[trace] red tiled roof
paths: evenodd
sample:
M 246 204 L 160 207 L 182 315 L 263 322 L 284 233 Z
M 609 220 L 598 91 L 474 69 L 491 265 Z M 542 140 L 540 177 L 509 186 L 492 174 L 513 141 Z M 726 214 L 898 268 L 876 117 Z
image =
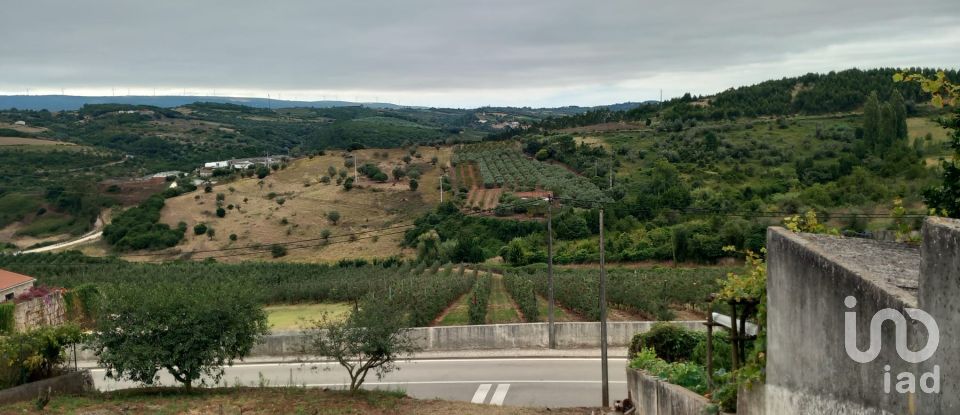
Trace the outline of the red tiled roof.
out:
M 35 278 L 20 274 L 0 269 L 0 290 L 4 290 L 13 287 L 35 280 Z

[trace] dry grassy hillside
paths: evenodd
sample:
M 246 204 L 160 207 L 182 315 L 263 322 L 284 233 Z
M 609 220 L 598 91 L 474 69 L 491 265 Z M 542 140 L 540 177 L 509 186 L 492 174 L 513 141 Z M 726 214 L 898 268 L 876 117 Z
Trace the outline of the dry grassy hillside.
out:
M 172 226 L 184 221 L 189 227 L 185 240 L 175 248 L 180 252 L 229 248 L 259 244 L 266 246 L 285 241 L 320 238 L 324 229 L 329 229 L 333 243 L 301 249 L 288 249 L 288 254 L 280 259 L 285 261 L 312 262 L 334 261 L 343 258 L 378 258 L 404 254 L 399 247 L 403 228 L 358 235 L 358 240 L 338 236 L 412 223 L 414 218 L 435 207 L 439 198 L 437 187 L 441 166 L 447 166 L 450 154 L 450 148 L 420 147 L 417 152 L 422 156 L 411 161 L 422 173 L 419 190 L 410 192 L 407 179 L 377 183 L 361 176 L 356 188 L 348 191 L 334 183 L 322 184 L 319 179 L 327 174 L 328 168 L 345 169 L 345 158 L 342 152 L 331 152 L 324 156 L 295 160 L 284 169 L 274 172 L 261 181 L 255 177 L 214 185 L 212 192 L 197 191 L 167 200 L 161 221 Z M 403 165 L 402 157 L 409 153 L 404 149 L 368 149 L 355 151 L 360 164 L 374 162 L 385 172 L 389 173 L 395 165 Z M 216 258 L 228 262 L 253 259 L 269 259 L 270 252 L 258 252 L 254 254 Z M 194 235 L 193 226 L 201 222 L 215 230 L 215 236 Z M 218 194 L 223 194 L 226 216 L 222 218 L 216 216 Z M 191 258 L 198 259 L 213 255 L 237 254 L 250 251 L 236 250 L 223 252 L 196 254 Z M 327 217 L 330 211 L 337 211 L 341 218 L 335 224 Z M 439 160 L 435 167 L 429 161 L 436 155 Z M 371 239 L 377 233 L 391 234 Z M 231 240 L 231 234 L 236 234 L 236 241 Z

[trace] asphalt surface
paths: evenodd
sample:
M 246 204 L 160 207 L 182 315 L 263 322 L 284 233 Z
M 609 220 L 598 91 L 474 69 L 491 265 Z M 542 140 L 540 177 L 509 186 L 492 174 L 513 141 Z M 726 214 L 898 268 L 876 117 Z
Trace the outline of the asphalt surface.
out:
M 367 388 L 403 390 L 411 397 L 426 399 L 435 398 L 498 405 L 548 407 L 595 407 L 601 404 L 601 367 L 599 358 L 483 358 L 479 359 L 432 359 L 401 361 L 398 365 L 400 370 L 390 373 L 378 380 L 372 372 L 363 386 Z M 269 386 L 296 386 L 342 388 L 349 384 L 348 372 L 336 363 L 261 363 L 228 366 L 220 385 Z M 626 397 L 625 358 L 609 358 L 610 402 Z M 119 382 L 105 378 L 103 369 L 92 369 L 96 388 L 105 391 L 140 386 L 127 380 Z M 162 385 L 174 385 L 172 378 L 164 372 L 160 379 Z

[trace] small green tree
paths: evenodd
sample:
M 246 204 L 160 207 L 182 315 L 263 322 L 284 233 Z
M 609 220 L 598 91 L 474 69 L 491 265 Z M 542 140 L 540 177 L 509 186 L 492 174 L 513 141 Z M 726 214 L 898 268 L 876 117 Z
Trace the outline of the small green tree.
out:
M 271 248 L 271 254 L 273 258 L 277 258 L 282 257 L 287 255 L 287 249 L 285 246 L 281 245 L 273 245 Z
M 248 354 L 260 337 L 268 333 L 266 314 L 250 292 L 235 287 L 200 283 L 188 285 L 157 283 L 153 285 L 117 286 L 107 293 L 90 347 L 96 355 L 100 365 L 105 368 L 107 377 L 114 379 L 125 378 L 148 385 L 154 384 L 159 378 L 159 370 L 165 369 L 188 390 L 204 376 L 218 383 L 223 374 L 223 367 Z
M 354 177 L 347 177 L 343 182 L 343 184 L 344 190 L 348 191 L 352 189 L 354 185 Z
M 397 359 L 410 355 L 418 350 L 415 343 L 406 333 L 405 314 L 396 312 L 398 306 L 388 301 L 380 301 L 368 299 L 345 320 L 332 319 L 326 313 L 321 319 L 310 322 L 305 331 L 306 339 L 303 353 L 308 356 L 318 356 L 333 359 L 346 369 L 350 378 L 350 392 L 359 390 L 371 369 L 380 380 L 385 374 L 398 369 L 395 363 Z
M 208 229 L 206 225 L 202 223 L 198 223 L 193 228 L 195 235 L 202 235 L 206 233 Z
M 337 225 L 341 217 L 339 212 L 337 211 L 331 211 L 326 214 L 327 218 L 333 225 Z
M 419 185 L 418 181 L 415 179 L 411 178 L 409 181 L 409 187 L 411 191 L 415 191 L 418 189 Z
M 399 167 L 394 167 L 392 171 L 392 175 L 395 181 L 399 181 L 401 179 L 405 176 L 405 172 L 402 168 L 398 166 Z
M 216 210 L 216 216 L 220 218 L 226 217 L 225 216 L 226 214 L 226 210 L 224 208 L 220 207 L 219 206 Z
M 328 229 L 323 229 L 321 232 L 321 236 L 325 241 L 329 239 L 331 235 L 331 231 Z

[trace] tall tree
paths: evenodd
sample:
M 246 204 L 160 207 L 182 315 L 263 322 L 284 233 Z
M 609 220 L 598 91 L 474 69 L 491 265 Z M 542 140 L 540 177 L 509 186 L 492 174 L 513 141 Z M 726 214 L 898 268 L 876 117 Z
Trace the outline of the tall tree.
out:
M 896 141 L 897 127 L 896 123 L 897 123 L 895 112 L 892 105 L 889 103 L 884 103 L 881 108 L 879 120 L 879 137 L 878 141 L 879 147 L 878 151 L 883 152 L 887 152 L 894 147 L 892 146 Z
M 863 138 L 869 151 L 876 151 L 878 146 L 879 139 L 880 111 L 880 106 L 876 91 L 873 91 L 868 97 L 864 107 L 864 115 Z
M 896 138 L 903 141 L 907 139 L 908 132 L 907 127 L 907 109 L 902 94 L 896 89 L 894 89 L 890 99 L 890 104 L 892 105 L 896 121 Z

